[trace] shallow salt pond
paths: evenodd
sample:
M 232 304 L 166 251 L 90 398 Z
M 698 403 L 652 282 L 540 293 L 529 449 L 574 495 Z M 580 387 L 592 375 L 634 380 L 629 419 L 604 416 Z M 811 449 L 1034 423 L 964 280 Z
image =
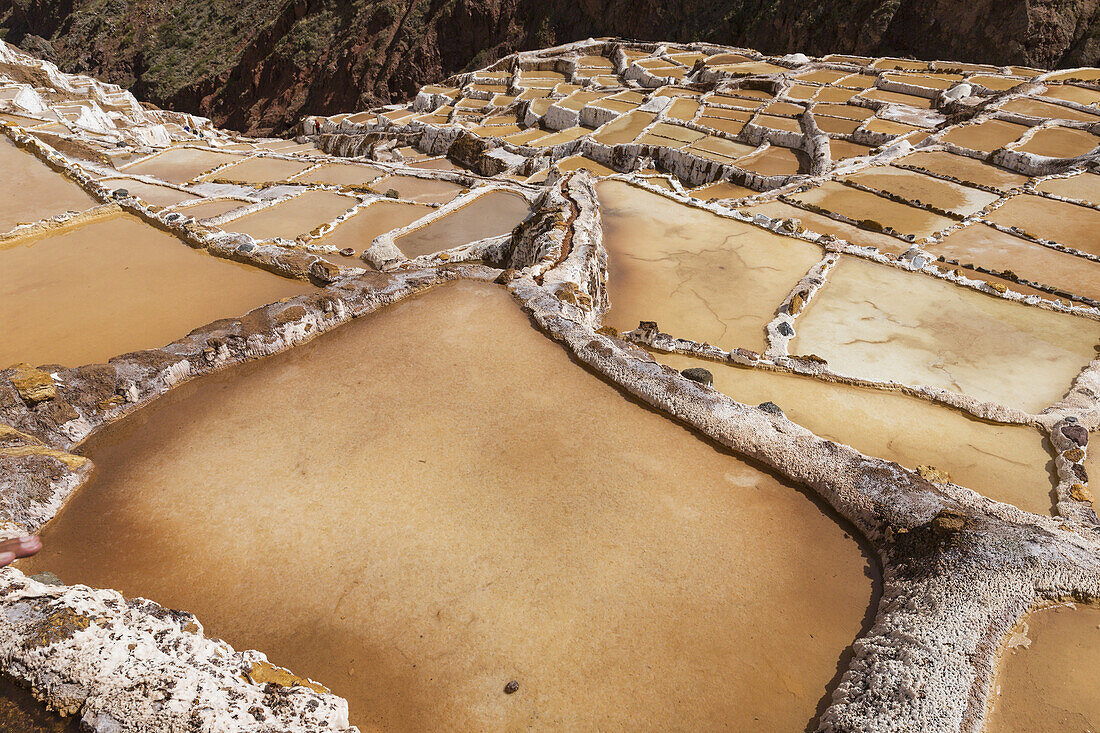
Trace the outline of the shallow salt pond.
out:
M 392 190 L 402 199 L 422 203 L 447 203 L 465 190 L 463 186 L 449 181 L 411 176 L 393 175 L 375 182 L 372 186 L 378 193 L 387 193 Z
M 0 142 L 0 166 L 8 180 L 17 181 L 18 185 L 9 187 L 6 195 L 0 198 L 0 233 L 5 232 L 22 223 L 32 223 L 51 216 L 64 213 L 68 210 L 81 211 L 91 208 L 98 203 L 75 182 L 52 170 L 33 155 L 20 149 L 5 136 Z
M 608 252 L 608 280 L 611 308 L 603 321 L 623 331 L 636 328 L 640 320 L 655 320 L 666 333 L 729 348 L 738 346 L 760 351 L 764 348 L 764 327 L 793 287 L 824 254 L 817 246 L 685 205 L 617 180 L 598 183 L 605 246 Z
M 1091 203 L 1100 203 L 1100 175 L 1086 172 L 1067 178 L 1058 178 L 1048 179 L 1037 184 L 1037 190 L 1066 198 L 1074 199 Z
M 894 194 L 909 201 L 917 201 L 932 205 L 939 209 L 965 215 L 973 214 L 999 198 L 998 194 L 987 192 L 913 171 L 887 166 L 875 166 L 845 177 L 845 179 L 872 188 Z
M 741 209 L 742 213 L 753 215 L 759 213 L 774 219 L 798 219 L 805 228 L 818 234 L 830 234 L 857 246 L 866 247 L 874 247 L 884 252 L 899 254 L 909 249 L 911 244 L 882 233 L 874 232 L 841 222 L 821 214 L 796 207 L 779 200 L 748 206 Z
M 173 207 L 177 213 L 200 220 L 217 217 L 245 206 L 249 206 L 251 202 L 231 199 L 218 199 L 190 205 Z
M 263 208 L 258 211 L 219 225 L 223 230 L 246 233 L 258 241 L 279 237 L 291 240 L 333 220 L 338 216 L 357 204 L 357 199 L 330 191 L 309 190 L 288 200 Z
M 915 152 L 897 160 L 897 165 L 909 165 L 926 169 L 930 172 L 955 178 L 962 181 L 987 186 L 1003 192 L 1020 186 L 1028 181 L 1028 177 L 972 158 L 941 151 Z
M 67 581 L 114 588 L 196 613 L 208 632 L 239 648 L 254 648 L 349 699 L 352 722 L 366 729 L 502 730 L 540 728 L 803 730 L 824 705 L 852 642 L 870 620 L 879 572 L 856 542 L 808 496 L 636 403 L 571 360 L 563 349 L 535 330 L 503 288 L 458 282 L 345 325 L 289 352 L 203 377 L 172 392 L 86 442 L 97 472 L 43 532 L 45 550 L 21 567 L 28 572 L 50 569 Z M 520 686 L 513 696 L 502 692 L 512 679 Z
M 698 366 L 713 372 L 716 389 L 749 406 L 771 401 L 783 409 L 787 417 L 823 438 L 850 445 L 866 454 L 897 462 L 911 469 L 928 464 L 947 472 L 954 483 L 971 488 L 995 500 L 1011 503 L 1023 509 L 1045 515 L 1051 513 L 1051 459 L 1040 432 L 1032 427 L 1001 425 L 976 420 L 961 412 L 896 392 L 855 387 L 790 374 L 734 366 L 672 354 L 654 354 L 656 360 L 680 370 Z
M 805 192 L 793 194 L 790 198 L 800 203 L 815 205 L 829 211 L 846 216 L 857 222 L 868 220 L 890 227 L 903 234 L 911 234 L 920 239 L 942 230 L 954 224 L 953 220 L 926 210 L 893 201 L 882 196 L 845 185 L 836 181 L 829 181 L 820 186 Z
M 1092 606 L 1059 606 L 1034 612 L 1025 618 L 1026 627 L 1018 629 L 1031 644 L 1008 649 L 1004 652 L 995 683 L 995 694 L 985 733 L 1077 733 L 1100 730 L 1100 625 L 1100 609 Z
M 167 182 L 179 184 L 184 183 L 216 167 L 235 161 L 240 161 L 243 156 L 206 149 L 180 147 L 169 149 L 154 156 L 124 167 L 120 169 L 131 175 L 151 175 Z
M 0 340 L 0 365 L 23 361 L 36 365 L 54 363 L 72 366 L 98 362 L 131 351 L 162 346 L 213 320 L 244 313 L 263 304 L 314 290 L 308 284 L 274 275 L 251 266 L 215 258 L 126 214 L 40 238 L 0 251 L 0 322 L 13 325 Z
M 360 252 L 368 247 L 375 238 L 387 232 L 403 227 L 432 212 L 432 208 L 422 205 L 390 200 L 377 200 L 358 211 L 348 219 L 335 227 L 331 232 L 316 242 L 321 245 L 331 245 L 342 249 L 350 247 Z M 355 266 L 363 267 L 365 265 L 361 262 Z
M 284 181 L 312 167 L 315 163 L 308 161 L 293 161 L 267 157 L 253 157 L 211 174 L 208 178 L 247 183 L 264 183 L 272 181 Z
M 105 178 L 98 181 L 109 189 L 125 189 L 131 194 L 154 206 L 171 206 L 186 201 L 197 200 L 198 196 L 166 186 L 157 185 L 126 178 Z
M 991 152 L 1019 139 L 1029 128 L 1026 126 L 995 119 L 988 119 L 978 123 L 962 125 L 953 128 L 943 135 L 941 139 L 967 149 L 987 152 Z
M 508 233 L 530 213 L 530 205 L 524 197 L 514 193 L 499 190 L 485 193 L 454 211 L 419 228 L 402 235 L 393 242 L 409 259 L 422 255 L 430 254 L 489 237 Z
M 941 242 L 927 245 L 929 251 L 963 263 L 971 263 L 1004 272 L 1010 271 L 1028 280 L 1056 287 L 1074 294 L 1100 301 L 1100 264 L 1083 258 L 1024 240 L 980 223 L 976 223 L 952 233 Z M 1044 297 L 1051 298 L 1056 297 L 1047 293 Z
M 1043 156 L 1058 158 L 1068 158 L 1080 156 L 1093 151 L 1100 143 L 1100 139 L 1088 132 L 1072 128 L 1055 127 L 1038 129 L 1027 142 L 1017 147 L 1017 150 Z
M 1055 241 L 1060 244 L 1093 254 L 1100 255 L 1100 240 L 1096 236 L 1100 223 L 1100 210 L 1074 204 L 1032 195 L 1020 195 L 1010 199 L 1002 206 L 989 214 L 987 219 L 1004 226 L 1015 226 L 1034 237 Z
M 870 379 L 936 387 L 1037 413 L 1062 398 L 1077 375 L 1095 354 L 1093 347 L 1100 335 L 1100 323 L 1003 300 L 927 276 L 844 256 L 829 275 L 827 283 L 806 308 L 795 324 L 797 335 L 790 345 L 791 354 L 816 354 L 827 359 L 831 368 L 838 373 Z
M 339 163 L 329 163 L 295 178 L 295 182 L 318 183 L 346 186 L 362 186 L 368 184 L 384 175 L 386 171 L 370 166 Z

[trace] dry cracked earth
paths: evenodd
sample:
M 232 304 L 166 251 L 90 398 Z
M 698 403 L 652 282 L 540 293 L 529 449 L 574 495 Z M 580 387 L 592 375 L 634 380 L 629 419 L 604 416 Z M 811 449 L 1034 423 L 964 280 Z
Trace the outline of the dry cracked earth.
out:
M 303 120 L 296 140 L 250 139 L 189 115 L 151 108 L 117 87 L 68 73 L 0 43 L 0 231 L 0 423 L 0 528 L 9 536 L 40 532 L 46 549 L 0 572 L 0 724 L 11 730 L 182 731 L 520 730 L 1077 731 L 1100 726 L 1100 529 L 1089 485 L 1089 435 L 1100 428 L 1100 150 L 1100 68 L 1061 71 L 885 58 L 764 56 L 748 49 L 596 40 L 522 53 L 422 90 L 411 104 Z

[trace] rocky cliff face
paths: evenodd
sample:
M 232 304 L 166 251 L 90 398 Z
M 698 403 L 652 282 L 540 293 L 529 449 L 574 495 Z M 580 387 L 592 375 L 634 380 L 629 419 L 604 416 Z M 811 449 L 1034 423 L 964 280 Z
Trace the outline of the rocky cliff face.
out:
M 519 50 L 593 36 L 620 36 L 640 39 L 699 40 L 748 46 L 770 53 L 793 51 L 896 55 L 1047 67 L 1094 65 L 1100 55 L 1100 0 L 823 0 L 813 3 L 795 0 L 350 0 L 0 0 L 0 30 L 8 41 L 54 61 L 67 71 L 89 73 L 128 87 L 158 105 L 205 114 L 221 125 L 256 133 L 279 132 L 293 125 L 304 112 L 323 114 L 358 109 L 411 96 L 421 84 Z

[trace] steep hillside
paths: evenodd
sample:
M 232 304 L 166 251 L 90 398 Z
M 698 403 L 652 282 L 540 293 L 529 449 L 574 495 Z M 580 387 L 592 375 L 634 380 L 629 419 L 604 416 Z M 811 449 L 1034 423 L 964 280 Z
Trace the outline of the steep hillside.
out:
M 13 0 L 0 0 L 0 30 L 5 39 L 75 72 L 86 72 L 128 87 L 161 106 L 203 113 L 222 125 L 252 132 L 277 132 L 291 126 L 303 112 L 328 113 L 406 98 L 420 85 L 510 52 L 592 36 L 619 36 L 642 39 L 697 40 L 749 46 L 768 52 L 884 54 L 1049 67 L 1095 64 L 1100 53 L 1100 17 L 1097 0 L 837 0 L 808 3 L 796 0 L 443 0 Z

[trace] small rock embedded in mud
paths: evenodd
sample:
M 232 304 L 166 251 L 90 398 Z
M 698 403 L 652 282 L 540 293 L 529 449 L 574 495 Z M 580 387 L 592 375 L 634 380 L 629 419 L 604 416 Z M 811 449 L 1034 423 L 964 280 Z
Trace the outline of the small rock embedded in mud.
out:
M 518 691 L 519 687 L 519 683 L 513 679 L 505 685 L 504 689 L 504 693 L 510 695 Z
M 785 321 L 781 321 L 777 327 L 777 331 L 783 336 L 788 337 L 794 336 L 794 331 L 790 324 Z
M 713 376 L 710 371 L 702 368 L 692 367 L 681 371 L 681 375 L 687 379 L 708 386 L 713 386 Z
M 50 572 L 43 572 L 30 576 L 31 579 L 46 585 L 56 586 L 60 586 L 64 585 L 63 581 L 56 575 Z
M 237 247 L 237 251 L 244 253 L 250 252 L 255 249 L 255 245 L 250 243 L 242 243 Z
M 340 250 L 339 253 L 341 256 L 350 257 L 354 256 L 356 253 L 356 249 L 349 247 Z
M 124 188 L 120 188 L 112 191 L 111 195 L 116 198 L 127 198 L 131 195 L 128 190 Z
M 784 416 L 783 410 L 776 404 L 770 401 L 766 401 L 758 405 L 758 409 L 773 415 L 780 416 Z
M 1088 431 L 1082 426 L 1078 424 L 1072 424 L 1068 425 L 1064 425 L 1061 429 L 1062 435 L 1080 447 L 1086 446 L 1088 442 Z

